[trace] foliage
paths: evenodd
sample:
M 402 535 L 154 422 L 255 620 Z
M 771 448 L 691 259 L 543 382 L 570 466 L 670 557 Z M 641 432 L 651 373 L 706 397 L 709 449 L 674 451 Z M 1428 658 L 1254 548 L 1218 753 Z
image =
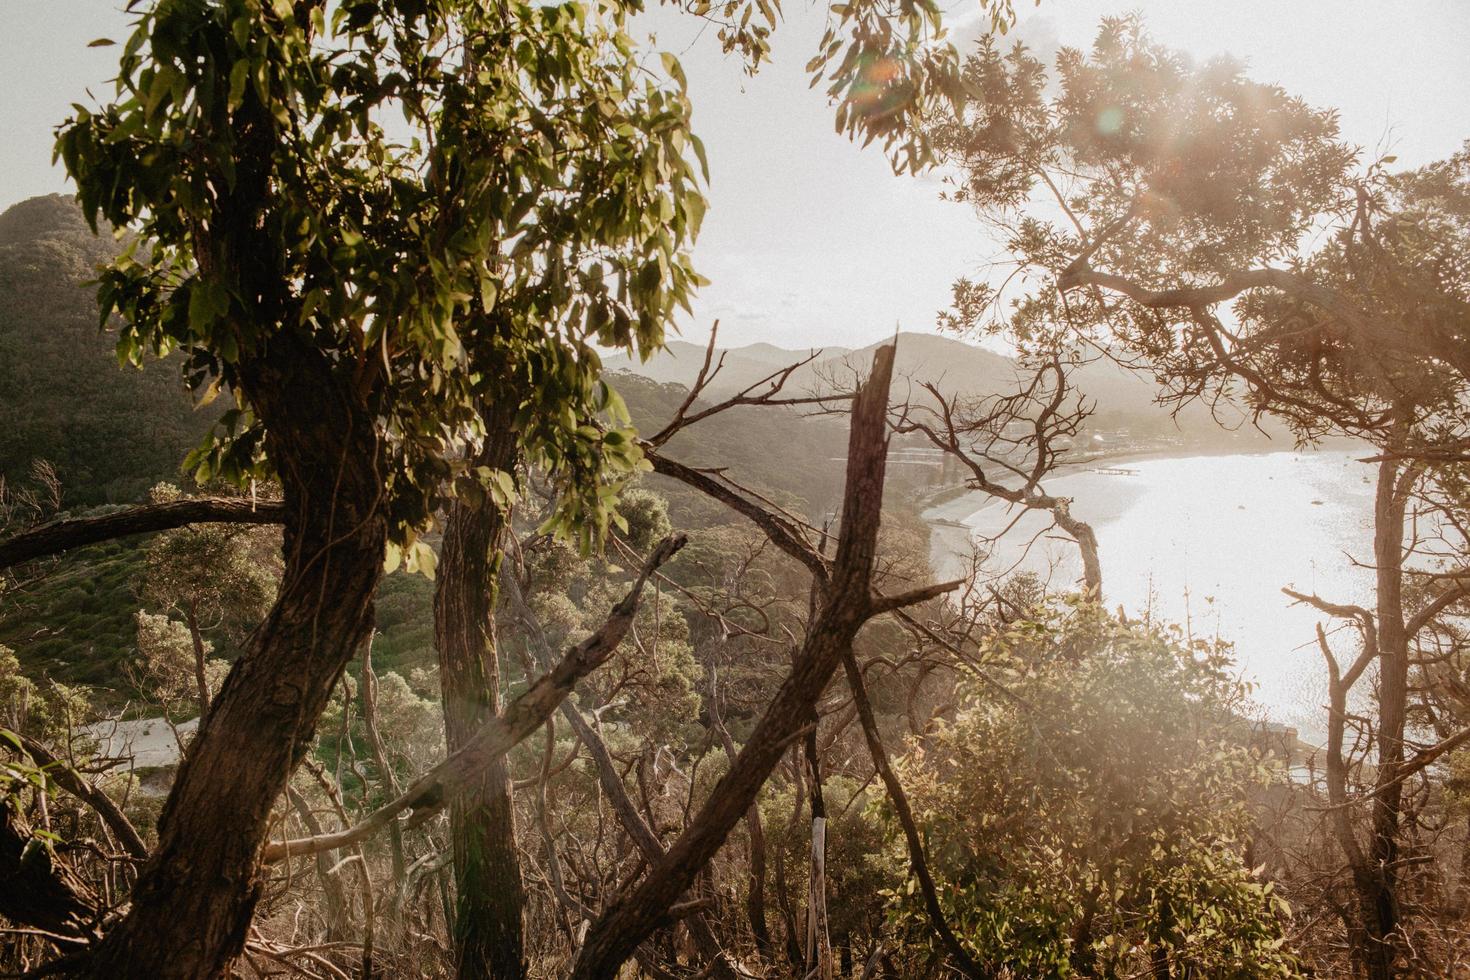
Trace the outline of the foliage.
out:
M 1008 695 L 972 685 L 956 717 L 916 746 L 901 766 L 917 819 L 925 831 L 949 922 L 979 959 L 1025 977 L 1132 976 L 1148 969 L 1148 956 L 1164 956 L 1176 971 L 1205 975 L 1293 976 L 1297 969 L 1283 946 L 1286 904 L 1244 864 L 1241 855 L 1249 820 L 1243 801 L 1263 771 L 1244 746 L 1244 730 L 1236 715 L 1243 691 L 1232 677 L 1226 649 L 1199 641 L 1186 645 L 1177 632 L 1112 618 L 1093 606 L 1042 609 L 998 634 L 985 652 L 993 669 L 1006 668 Z M 892 900 L 895 920 L 923 949 L 933 942 L 911 883 Z
M 1006 287 L 966 280 L 957 283 L 950 327 L 1000 331 L 1025 346 L 1098 344 L 1155 373 L 1172 403 L 1240 401 L 1253 413 L 1282 416 L 1304 440 L 1340 432 L 1383 441 L 1391 419 L 1412 410 L 1418 441 L 1439 445 L 1463 440 L 1463 400 L 1470 363 L 1462 340 L 1470 306 L 1464 270 L 1466 154 L 1405 175 L 1390 173 L 1391 156 L 1362 167 L 1357 149 L 1340 139 L 1336 113 L 1247 78 L 1240 64 L 1226 58 L 1198 63 L 1152 41 L 1137 17 L 1106 19 L 1090 51 L 1062 49 L 1052 71 L 1019 45 L 1006 53 L 988 39 L 966 63 L 966 78 L 987 95 L 932 126 L 933 139 L 957 170 L 955 197 L 999 225 L 1020 272 Z
M 134 584 L 143 564 L 143 549 L 136 541 L 123 540 L 90 546 L 62 557 L 40 580 L 0 593 L 0 642 L 15 648 L 29 677 L 47 676 L 66 683 L 116 688 L 134 649 L 136 597 Z
M 151 703 L 158 703 L 170 708 L 188 702 L 194 702 L 194 709 L 198 711 L 195 669 L 196 650 L 189 629 L 166 615 L 152 614 L 140 609 L 135 613 L 137 645 L 136 683 L 141 697 Z M 226 661 L 210 656 L 214 646 L 205 639 L 201 647 L 204 665 L 206 687 L 211 696 L 219 690 L 229 666 Z
M 150 607 L 182 615 L 191 630 L 206 631 L 220 630 L 235 644 L 263 617 L 275 595 L 280 535 L 272 529 L 248 525 L 195 525 L 161 533 L 149 543 L 137 585 L 140 597 Z M 178 488 L 162 483 L 150 492 L 153 502 L 166 502 L 181 497 Z
M 591 424 L 603 412 L 622 422 L 618 399 L 600 380 L 594 343 L 645 351 L 660 343 L 666 321 L 698 282 L 685 253 L 703 214 L 683 86 L 664 87 L 642 74 L 619 6 L 356 2 L 334 6 L 239 0 L 215 4 L 164 0 L 142 13 L 122 53 L 116 102 L 77 113 L 59 132 L 57 152 L 78 184 L 84 213 L 139 232 L 100 280 L 102 314 L 121 313 L 120 357 L 138 364 L 147 352 L 184 351 L 193 389 L 203 399 L 226 387 L 242 402 L 194 457 L 198 478 L 264 473 L 257 369 L 262 352 L 282 336 L 322 352 L 378 416 L 393 541 L 408 543 L 454 479 L 459 492 L 509 493 L 508 475 L 465 468 L 459 432 L 478 432 L 482 399 L 510 400 L 523 453 L 570 491 L 554 521 L 590 541 L 605 525 L 616 479 L 637 465 L 637 451 L 626 431 Z M 241 262 L 239 230 L 215 226 L 261 210 L 260 252 Z M 405 118 L 411 135 L 398 140 L 382 124 L 388 110 Z
M 69 736 L 73 729 L 87 719 L 90 712 L 84 696 L 74 689 L 54 681 L 34 682 L 21 673 L 20 663 L 14 651 L 0 644 L 0 729 L 23 733 L 42 740 L 61 740 Z

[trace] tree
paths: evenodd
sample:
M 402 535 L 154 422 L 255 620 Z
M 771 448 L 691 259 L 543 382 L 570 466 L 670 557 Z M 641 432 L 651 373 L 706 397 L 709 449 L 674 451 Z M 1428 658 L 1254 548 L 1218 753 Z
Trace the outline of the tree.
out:
M 88 967 L 94 976 L 213 976 L 240 950 L 261 885 L 256 866 L 272 805 L 302 754 L 333 684 L 371 628 L 371 598 L 388 544 L 422 562 L 416 533 L 449 490 L 493 492 L 503 477 L 464 467 L 458 446 L 479 425 L 481 397 L 505 369 L 521 372 L 530 394 L 514 405 L 521 451 L 571 488 L 560 517 L 595 535 L 609 495 L 606 478 L 634 462 L 627 436 L 585 425 L 608 402 L 590 340 L 638 350 L 658 342 L 664 320 L 696 281 L 682 252 L 699 218 L 685 102 L 677 90 L 638 83 L 621 12 L 462 3 L 325 5 L 238 0 L 212 5 L 163 1 L 142 14 L 121 58 L 117 101 L 83 109 L 59 133 L 58 152 L 78 185 L 84 212 L 138 235 L 100 280 L 102 315 L 120 314 L 119 350 L 129 361 L 182 348 L 196 393 L 229 388 L 240 407 L 224 413 L 216 441 L 192 457 L 199 478 L 277 475 L 286 500 L 285 569 L 280 596 L 230 673 L 180 771 L 160 821 L 160 841 L 134 892 L 130 911 L 93 951 Z M 424 139 L 398 143 L 375 124 L 376 106 L 401 111 Z M 596 252 L 596 260 L 570 265 L 566 257 Z
M 137 235 L 101 280 L 102 317 L 121 314 L 120 354 L 137 364 L 147 352 L 183 351 L 192 388 L 205 400 L 227 388 L 239 406 L 224 413 L 215 441 L 190 458 L 200 478 L 277 475 L 285 492 L 286 563 L 281 596 L 228 679 L 166 805 L 161 842 L 126 916 L 91 958 L 98 974 L 151 973 L 169 955 L 168 975 L 217 974 L 239 948 L 259 887 L 253 869 L 271 803 L 303 751 L 333 681 L 370 629 L 370 597 L 385 546 L 417 566 L 429 560 L 416 535 L 442 502 L 508 495 L 509 466 L 478 464 L 488 420 L 514 418 L 517 455 L 569 488 L 555 522 L 590 543 L 605 526 L 618 474 L 633 467 L 637 452 L 623 430 L 590 424 L 616 404 L 599 381 L 593 341 L 643 352 L 659 343 L 664 322 L 697 281 L 683 253 L 702 215 L 678 63 L 665 60 L 670 84 L 644 81 L 621 7 L 515 5 L 490 9 L 466 0 L 408 3 L 362 0 L 330 8 L 315 0 L 159 0 L 123 47 L 116 102 L 79 111 L 59 132 L 58 153 L 77 182 L 85 214 Z M 838 102 L 839 129 L 884 143 L 901 169 L 929 159 L 912 123 L 938 98 L 958 99 L 951 47 L 938 41 L 939 8 L 929 1 L 892 13 L 878 3 L 841 4 L 812 68 Z M 766 29 L 738 4 L 725 7 L 724 43 L 759 61 Z M 414 136 L 396 141 L 381 129 L 379 110 L 402 114 Z M 775 24 L 775 5 L 758 4 L 765 23 Z M 188 907 L 168 906 L 167 895 L 189 895 Z M 471 609 L 469 630 L 483 631 L 484 618 Z M 183 930 L 200 940 L 179 955 Z M 472 634 L 469 658 L 485 646 Z
M 1248 78 L 1229 60 L 1198 65 L 1151 42 L 1136 19 L 1106 20 L 1090 53 L 1065 49 L 1057 58 L 1054 95 L 1044 66 L 1021 47 L 1004 54 L 989 41 L 966 63 L 965 76 L 987 96 L 932 129 L 933 141 L 959 168 L 957 197 L 1001 224 L 1020 272 L 1014 296 L 987 283 L 958 283 L 955 324 L 1001 330 L 1022 341 L 1099 346 L 1115 358 L 1151 370 L 1174 405 L 1202 399 L 1225 418 L 1278 416 L 1305 442 L 1327 434 L 1361 436 L 1379 448 L 1374 555 L 1376 602 L 1368 660 L 1379 662 L 1377 780 L 1369 845 L 1356 860 L 1356 844 L 1341 838 L 1358 888 L 1357 955 L 1375 979 L 1393 976 L 1401 921 L 1394 898 L 1411 621 L 1403 606 L 1405 507 L 1415 485 L 1439 464 L 1463 458 L 1470 433 L 1464 411 L 1470 356 L 1465 328 L 1470 302 L 1463 266 L 1464 156 L 1410 175 L 1388 174 L 1389 158 L 1360 168 L 1357 151 L 1339 138 L 1336 116 Z M 1451 602 L 1460 588 L 1452 582 L 1439 593 Z
M 198 524 L 164 532 L 149 544 L 137 587 L 143 602 L 164 612 L 161 616 L 138 611 L 140 651 L 150 663 L 160 666 L 171 677 L 176 662 L 193 667 L 185 675 L 191 677 L 200 718 L 206 714 L 214 685 L 206 677 L 212 643 L 204 634 L 217 631 L 236 644 L 264 617 L 277 590 L 270 551 L 276 546 L 271 533 L 245 525 Z M 171 613 L 181 616 L 191 654 L 181 659 L 168 655 L 171 645 L 166 641 Z M 156 503 L 167 503 L 181 497 L 176 487 L 160 485 L 150 494 Z M 145 634 L 163 642 L 145 645 Z

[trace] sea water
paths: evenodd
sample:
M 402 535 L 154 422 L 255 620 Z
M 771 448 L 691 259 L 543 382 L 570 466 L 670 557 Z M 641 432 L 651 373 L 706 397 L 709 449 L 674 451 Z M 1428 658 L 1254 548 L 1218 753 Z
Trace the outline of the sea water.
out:
M 1326 701 L 1326 668 L 1315 638 L 1315 624 L 1324 622 L 1340 662 L 1351 662 L 1358 649 L 1356 634 L 1314 609 L 1296 604 L 1281 591 L 1284 586 L 1340 603 L 1372 604 L 1372 518 L 1375 466 L 1361 462 L 1368 450 L 1193 456 L 1099 463 L 1070 470 L 1044 484 L 1046 493 L 1073 498 L 1072 514 L 1091 523 L 1097 533 L 1107 606 L 1181 624 L 1195 637 L 1231 641 L 1242 678 L 1254 685 L 1253 698 L 1268 719 L 1297 727 L 1309 742 L 1320 738 Z M 1044 533 L 1051 520 L 1044 511 L 1024 515 L 972 494 L 973 511 L 958 501 L 946 506 L 946 515 L 966 526 L 977 539 L 992 537 L 1009 527 L 984 566 L 990 572 L 1029 570 L 1048 578 L 1054 587 L 1074 587 L 1081 572 L 1075 546 L 1058 531 Z M 940 575 L 957 573 L 966 534 L 939 527 L 934 536 L 934 563 Z

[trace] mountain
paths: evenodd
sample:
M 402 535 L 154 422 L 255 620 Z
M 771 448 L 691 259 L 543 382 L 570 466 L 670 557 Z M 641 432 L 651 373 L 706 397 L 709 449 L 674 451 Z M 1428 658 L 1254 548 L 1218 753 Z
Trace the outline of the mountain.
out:
M 96 267 L 115 254 L 117 244 L 110 234 L 93 235 L 72 199 L 55 195 L 26 200 L 0 214 L 0 477 L 15 484 L 27 481 L 33 460 L 46 459 L 56 466 L 67 506 L 134 500 L 160 479 L 177 479 L 182 456 L 202 439 L 220 408 L 196 413 L 184 385 L 177 358 L 150 362 L 145 369 L 119 367 L 111 334 L 99 329 L 94 290 L 85 283 L 96 276 Z
M 748 387 L 790 364 L 810 357 L 813 351 L 788 349 L 765 343 L 757 343 L 745 347 L 717 349 L 716 358 L 723 357 L 723 364 L 707 390 L 712 394 L 727 395 Z M 626 354 L 614 354 L 603 357 L 604 369 L 610 372 L 626 371 L 665 384 L 671 383 L 689 387 L 693 385 L 703 364 L 707 347 L 675 339 L 644 363 Z M 823 348 L 820 353 L 823 359 L 850 353 L 849 348 Z
M 948 336 L 906 332 L 897 335 L 898 347 L 895 368 L 895 395 L 906 388 L 918 395 L 920 384 L 931 383 L 945 396 L 975 397 L 1013 391 L 1022 379 L 1015 359 Z M 1096 404 L 1094 424 L 1101 427 L 1122 428 L 1157 434 L 1177 429 L 1204 438 L 1218 433 L 1218 427 L 1203 407 L 1191 406 L 1171 420 L 1168 410 L 1155 403 L 1157 388 L 1152 379 L 1127 370 L 1110 361 L 1100 360 L 1077 369 L 1072 380 L 1079 392 Z M 707 387 L 707 400 L 727 396 L 788 365 L 807 359 L 812 352 L 786 349 L 767 343 L 722 350 L 724 366 Z M 857 350 L 830 348 L 820 351 L 820 356 L 796 370 L 785 384 L 785 392 L 795 395 L 850 388 L 854 378 L 866 374 L 877 347 L 892 342 L 887 339 Z M 627 356 L 606 358 L 607 370 L 628 372 L 666 384 L 692 385 L 704 360 L 705 349 L 697 345 L 677 341 L 642 365 Z

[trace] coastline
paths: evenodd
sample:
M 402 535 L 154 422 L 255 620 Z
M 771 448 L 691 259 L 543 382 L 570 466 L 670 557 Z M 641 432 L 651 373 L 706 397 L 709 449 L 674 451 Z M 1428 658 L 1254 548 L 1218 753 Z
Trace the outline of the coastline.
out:
M 1278 584 L 1310 583 L 1349 596 L 1358 583 L 1350 569 L 1335 562 L 1288 561 L 1286 557 L 1320 554 L 1325 542 L 1333 547 L 1361 546 L 1361 458 L 1373 451 L 1357 441 L 1336 440 L 1316 446 L 1173 446 L 1104 453 L 1069 461 L 1048 480 L 1050 492 L 1077 498 L 1076 516 L 1092 522 L 1106 546 L 1111 533 L 1122 552 L 1109 597 L 1134 609 L 1143 601 L 1172 621 L 1189 621 L 1190 589 L 1194 589 L 1196 624 L 1228 622 L 1238 668 L 1262 689 L 1255 696 L 1261 720 L 1299 729 L 1295 741 L 1306 752 L 1323 737 L 1315 708 L 1323 696 L 1316 663 L 1298 663 L 1299 635 L 1311 636 L 1311 614 L 1288 609 L 1264 618 L 1257 611 L 1279 602 Z M 974 533 L 995 533 L 1021 509 L 976 491 L 947 494 L 919 511 L 929 529 L 930 565 L 937 578 L 965 576 Z M 1205 555 L 1229 554 L 1238 541 L 1229 535 L 1247 533 L 1259 569 L 1272 569 L 1281 580 L 1263 585 L 1236 563 L 1214 563 Z M 1274 489 L 1290 486 L 1295 503 L 1289 524 L 1280 524 L 1281 502 Z M 1046 526 L 1045 513 L 1017 529 L 1022 540 Z M 1179 594 L 1155 594 L 1155 578 L 1178 585 Z M 1136 462 L 1141 472 L 1131 479 L 1105 471 L 1130 469 Z M 1146 463 L 1178 460 L 1185 465 L 1141 466 Z M 1189 493 L 1178 493 L 1180 474 Z
M 1181 459 L 1229 456 L 1262 456 L 1283 453 L 1326 451 L 1347 451 L 1360 446 L 1371 453 L 1371 448 L 1352 440 L 1330 440 L 1311 448 L 1265 446 L 1250 448 L 1213 444 L 1194 446 L 1157 446 L 1150 448 L 1129 447 L 1102 451 L 1093 456 L 1063 461 L 1049 474 L 1048 479 L 1058 479 L 1107 464 L 1107 468 L 1161 459 Z M 1004 506 L 1006 502 L 958 484 L 935 492 L 930 498 L 936 502 L 921 504 L 919 516 L 933 531 L 969 531 L 965 519 L 983 510 L 996 506 Z M 982 497 L 979 503 L 971 502 Z
M 930 528 L 930 564 L 932 573 L 944 579 L 955 573 L 953 562 L 955 557 L 969 552 L 973 527 L 967 520 L 983 510 L 1011 505 L 1006 502 L 960 484 L 937 491 L 933 498 L 945 498 L 921 507 L 919 516 Z M 1206 447 L 1158 446 L 1151 448 L 1130 447 L 1102 451 L 1089 457 L 1068 460 L 1058 465 L 1047 478 L 1058 479 L 1105 464 L 1112 466 L 1157 459 L 1181 459 L 1206 456 L 1267 454 L 1294 450 L 1265 448 L 1254 451 L 1219 445 Z

